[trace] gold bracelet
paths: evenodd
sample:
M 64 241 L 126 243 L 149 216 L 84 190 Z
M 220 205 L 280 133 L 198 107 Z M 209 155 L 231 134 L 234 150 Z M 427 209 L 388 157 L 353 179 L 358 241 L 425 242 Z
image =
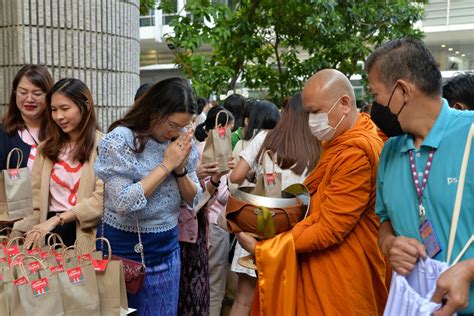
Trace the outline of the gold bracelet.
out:
M 161 162 L 158 166 L 162 168 L 165 172 L 168 177 L 170 173 L 170 172 L 168 168 L 162 163 Z

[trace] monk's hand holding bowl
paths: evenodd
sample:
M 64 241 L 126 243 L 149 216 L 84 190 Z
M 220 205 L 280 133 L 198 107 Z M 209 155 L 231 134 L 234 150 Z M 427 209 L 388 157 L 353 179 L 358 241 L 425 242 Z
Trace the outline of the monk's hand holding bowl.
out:
M 244 232 L 241 232 L 236 234 L 237 239 L 242 247 L 243 248 L 248 251 L 251 255 L 255 255 L 255 250 L 257 242 L 257 239 Z

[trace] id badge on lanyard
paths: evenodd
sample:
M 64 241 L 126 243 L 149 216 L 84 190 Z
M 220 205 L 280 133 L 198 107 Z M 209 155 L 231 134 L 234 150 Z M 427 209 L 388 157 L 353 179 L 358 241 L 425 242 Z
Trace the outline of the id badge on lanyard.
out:
M 427 184 L 428 178 L 430 171 L 434 155 L 434 150 L 430 151 L 427 163 L 424 170 L 421 185 L 416 170 L 414 157 L 412 149 L 409 153 L 410 155 L 410 164 L 414 183 L 418 199 L 418 207 L 420 219 L 419 233 L 420 233 L 424 245 L 425 245 L 428 256 L 432 258 L 438 254 L 441 250 L 440 243 L 434 228 L 430 220 L 425 219 L 425 209 L 423 205 L 423 193 Z

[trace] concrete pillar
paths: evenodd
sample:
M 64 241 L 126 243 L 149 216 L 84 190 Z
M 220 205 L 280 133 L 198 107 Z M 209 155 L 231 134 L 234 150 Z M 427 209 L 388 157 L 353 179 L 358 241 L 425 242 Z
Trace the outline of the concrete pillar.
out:
M 139 35 L 139 0 L 0 0 L 0 115 L 4 113 L 10 94 L 11 84 L 16 73 L 22 65 L 30 63 L 46 65 L 56 81 L 65 77 L 74 77 L 83 80 L 92 91 L 100 124 L 104 130 L 116 119 L 120 117 L 133 102 L 133 98 L 139 83 L 139 58 L 140 54 Z

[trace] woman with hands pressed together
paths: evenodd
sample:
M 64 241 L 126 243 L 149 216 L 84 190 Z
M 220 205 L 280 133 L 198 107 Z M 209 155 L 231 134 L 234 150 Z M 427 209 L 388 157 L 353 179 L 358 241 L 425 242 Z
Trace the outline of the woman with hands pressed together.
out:
M 114 253 L 122 257 L 141 262 L 143 256 L 146 267 L 146 273 L 144 285 L 137 294 L 128 294 L 129 307 L 138 309 L 138 315 L 177 315 L 180 272 L 180 250 L 178 240 L 178 216 L 181 202 L 194 207 L 200 199 L 201 191 L 196 173 L 198 154 L 192 140 L 194 130 L 187 128 L 196 110 L 196 102 L 193 90 L 187 81 L 181 78 L 171 78 L 159 82 L 150 88 L 131 108 L 123 118 L 113 123 L 99 147 L 99 155 L 94 168 L 98 175 L 105 182 L 103 227 L 99 227 L 98 235 L 103 234 L 111 243 Z

